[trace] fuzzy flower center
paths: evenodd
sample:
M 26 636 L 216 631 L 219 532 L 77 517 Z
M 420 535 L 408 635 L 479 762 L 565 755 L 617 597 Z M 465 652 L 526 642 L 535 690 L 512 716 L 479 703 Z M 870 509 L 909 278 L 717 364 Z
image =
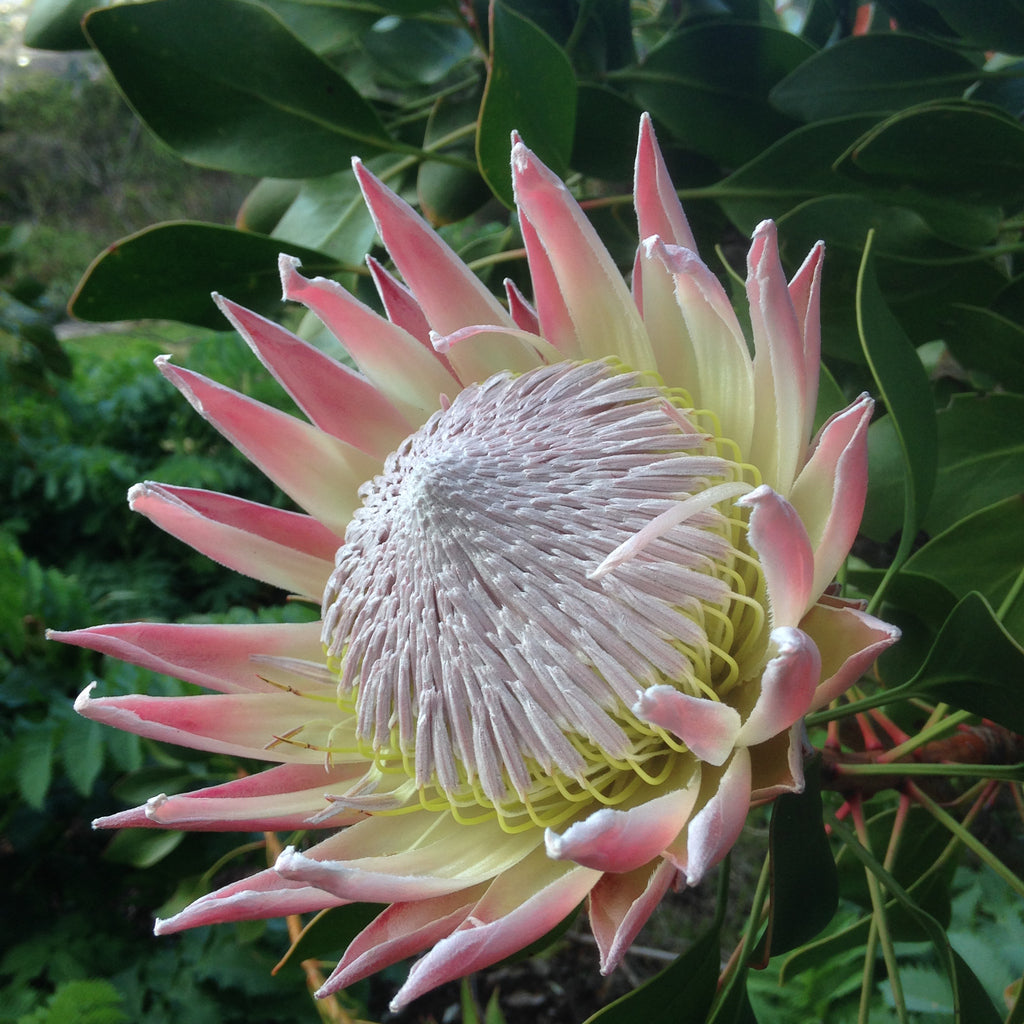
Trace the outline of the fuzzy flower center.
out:
M 620 803 L 642 786 L 658 785 L 688 751 L 679 740 L 638 719 L 630 708 L 648 686 L 668 683 L 693 696 L 722 701 L 748 674 L 749 662 L 764 650 L 763 578 L 746 541 L 746 525 L 733 500 L 758 481 L 684 394 L 665 389 L 656 379 L 607 362 L 561 363 L 516 376 L 504 372 L 463 391 L 388 457 L 381 474 L 365 486 L 324 595 L 323 640 L 342 708 L 354 714 L 356 740 L 382 773 L 419 795 L 418 805 L 452 809 L 461 821 L 497 816 L 510 829 L 563 822 L 585 802 Z

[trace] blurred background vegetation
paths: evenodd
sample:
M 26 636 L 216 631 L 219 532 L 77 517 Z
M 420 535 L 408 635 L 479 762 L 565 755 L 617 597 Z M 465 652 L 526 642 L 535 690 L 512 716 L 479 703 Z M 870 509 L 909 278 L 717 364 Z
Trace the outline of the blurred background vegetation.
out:
M 36 0 L 38 51 L 19 45 L 29 3 L 0 2 L 0 874 L 0 1024 L 89 1024 L 316 1020 L 296 956 L 274 977 L 269 971 L 291 939 L 279 920 L 151 938 L 152 918 L 273 859 L 262 837 L 139 831 L 92 833 L 89 821 L 149 798 L 233 777 L 237 763 L 149 742 L 78 719 L 71 701 L 93 679 L 105 693 L 186 693 L 183 683 L 43 639 L 44 632 L 118 620 L 251 621 L 313 616 L 266 586 L 227 573 L 128 512 L 124 492 L 142 478 L 220 490 L 273 504 L 284 500 L 153 371 L 152 358 L 170 351 L 198 371 L 272 404 L 279 391 L 234 335 L 216 332 L 210 289 L 281 315 L 270 254 L 283 247 L 370 297 L 361 259 L 374 237 L 347 170 L 355 121 L 367 117 L 381 144 L 371 166 L 424 210 L 483 275 L 520 274 L 520 241 L 505 209 L 509 119 L 586 200 L 596 225 L 625 268 L 636 244 L 628 192 L 638 112 L 650 108 L 707 261 L 730 283 L 753 223 L 773 215 L 790 269 L 818 236 L 826 238 L 824 407 L 869 388 L 882 399 L 872 433 L 872 493 L 849 583 L 905 629 L 906 640 L 881 666 L 886 684 L 919 686 L 893 713 L 911 731 L 928 717 L 921 693 L 954 725 L 986 716 L 1024 733 L 1021 492 L 1024 488 L 1024 150 L 1022 66 L 1024 47 L 1024 12 L 1018 0 L 896 0 L 871 6 L 837 0 L 777 4 L 751 0 L 510 0 L 498 3 L 503 31 L 488 38 L 486 5 L 425 0 L 171 0 L 107 9 L 91 20 L 94 54 L 77 26 L 87 1 Z M 984 796 L 971 827 L 982 851 L 964 855 L 964 836 L 916 806 L 891 875 L 914 896 L 894 917 L 895 955 L 905 984 L 897 1007 L 867 925 L 873 911 L 862 864 L 836 841 L 840 905 L 823 938 L 753 974 L 725 1019 L 800 1022 L 908 1019 L 918 1023 L 1024 1021 L 1024 1001 L 1004 988 L 1024 971 L 1020 770 L 1002 787 L 962 783 L 950 805 L 956 816 Z M 295 130 L 265 102 L 249 133 L 230 90 L 208 96 L 224 144 L 211 148 L 197 119 L 175 111 L 167 81 L 210 91 L 204 64 L 183 68 L 204 30 L 196 12 L 248 18 L 253 38 L 272 38 L 294 66 L 299 114 L 312 68 L 350 83 L 356 97 L 306 148 L 260 141 Z M 496 986 L 508 1021 L 575 1022 L 646 978 L 690 943 L 714 910 L 708 885 L 666 901 L 622 971 L 599 980 L 584 925 L 528 964 L 502 964 L 479 983 L 482 1003 Z M 722 946 L 728 956 L 768 844 L 768 814 L 754 814 L 733 868 L 733 897 Z M 399 970 L 359 986 L 327 1012 L 381 1018 Z M 474 1020 L 474 1000 L 450 986 L 399 1019 Z M 126 43 L 148 8 L 168 18 L 148 31 L 178 46 L 170 68 Z M 312 956 L 335 953 L 365 918 L 345 907 L 303 948 Z M 867 806 L 876 851 L 893 835 L 895 795 L 876 793 Z M 252 82 L 271 71 L 231 52 L 224 72 Z M 951 948 L 970 966 L 955 993 L 943 966 Z M 863 269 L 877 269 L 879 294 L 858 287 Z M 922 911 L 949 937 L 923 940 Z M 826 813 L 843 801 L 826 792 Z

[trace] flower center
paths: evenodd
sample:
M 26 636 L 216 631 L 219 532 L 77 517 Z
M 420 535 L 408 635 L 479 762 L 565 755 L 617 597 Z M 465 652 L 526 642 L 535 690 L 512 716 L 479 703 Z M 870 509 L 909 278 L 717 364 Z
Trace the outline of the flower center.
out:
M 746 522 L 732 501 L 756 482 L 756 471 L 729 458 L 731 444 L 702 429 L 709 417 L 689 409 L 686 396 L 609 362 L 555 364 L 516 376 L 504 373 L 463 391 L 388 457 L 381 474 L 365 486 L 325 592 L 322 636 L 342 708 L 354 710 L 356 738 L 384 775 L 396 773 L 427 807 L 450 807 L 462 821 L 495 814 L 510 829 L 561 822 L 594 798 L 610 805 L 664 779 L 686 746 L 632 714 L 639 690 L 667 682 L 692 695 L 719 701 L 747 676 L 744 665 L 763 651 L 763 579 L 746 542 Z

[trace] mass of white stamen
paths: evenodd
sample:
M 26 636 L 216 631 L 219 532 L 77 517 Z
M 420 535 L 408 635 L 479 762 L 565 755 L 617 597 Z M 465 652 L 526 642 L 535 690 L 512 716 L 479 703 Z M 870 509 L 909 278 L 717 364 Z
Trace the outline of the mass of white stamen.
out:
M 611 760 L 631 757 L 634 739 L 623 726 L 623 711 L 635 703 L 637 690 L 668 681 L 682 685 L 709 649 L 700 609 L 727 606 L 731 590 L 715 571 L 734 551 L 727 519 L 716 504 L 747 488 L 735 482 L 734 465 L 716 454 L 714 444 L 670 403 L 657 383 L 602 362 L 547 366 L 518 376 L 503 373 L 463 391 L 388 457 L 381 474 L 365 486 L 325 593 L 323 640 L 344 698 L 355 694 L 356 735 L 374 750 L 409 755 L 417 784 L 452 793 L 476 783 L 495 804 L 529 792 L 536 769 L 582 781 L 588 767 L 579 742 L 592 744 Z M 628 560 L 607 572 L 608 557 L 625 549 Z M 674 522 L 673 511 L 689 500 Z

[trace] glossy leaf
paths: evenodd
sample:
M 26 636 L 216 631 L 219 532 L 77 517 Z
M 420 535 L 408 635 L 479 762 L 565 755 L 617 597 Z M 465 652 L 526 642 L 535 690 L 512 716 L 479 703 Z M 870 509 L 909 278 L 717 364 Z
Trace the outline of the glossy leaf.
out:
M 160 0 L 96 10 L 86 21 L 87 36 L 109 66 L 125 96 L 149 127 L 187 160 L 205 166 L 249 174 L 283 177 L 320 176 L 344 168 L 353 155 L 368 157 L 393 146 L 375 112 L 341 75 L 308 48 L 269 10 L 247 0 Z
M 518 131 L 526 144 L 556 173 L 563 174 L 568 167 L 573 142 L 576 102 L 576 80 L 570 63 L 563 50 L 541 28 L 499 0 L 492 4 L 490 29 L 491 63 L 480 113 L 476 147 L 478 162 L 483 176 L 496 196 L 509 206 L 513 203 L 509 154 L 509 141 L 512 130 Z
M 777 798 L 772 811 L 769 841 L 771 872 L 771 896 L 769 921 L 770 955 L 774 956 L 791 950 L 815 937 L 832 919 L 838 904 L 838 884 L 835 861 L 822 822 L 819 762 L 805 766 L 806 787 L 802 794 L 785 794 Z
M 949 102 L 916 107 L 897 113 L 877 126 L 847 152 L 837 166 L 840 171 L 858 182 L 893 188 L 913 187 L 928 192 L 939 191 L 961 201 L 1013 205 L 1024 201 L 1024 128 L 998 110 L 978 104 Z
M 622 73 L 621 80 L 631 91 L 639 104 L 667 129 L 680 145 L 729 166 L 744 164 L 796 126 L 796 121 L 773 108 L 767 99 L 771 89 L 815 51 L 801 38 L 767 25 L 728 23 L 714 21 L 681 30 L 653 50 L 638 67 Z
M 91 264 L 70 303 L 71 313 L 82 320 L 161 319 L 177 320 L 201 326 L 225 329 L 226 323 L 210 298 L 212 288 L 258 312 L 280 309 L 280 284 L 277 268 L 277 253 L 284 251 L 301 258 L 307 272 L 328 275 L 337 269 L 337 262 L 323 254 L 262 236 L 214 225 L 180 222 L 153 226 L 113 244 Z
M 807 122 L 861 113 L 890 112 L 932 100 L 959 96 L 980 77 L 977 65 L 953 48 L 918 37 L 896 33 L 880 33 L 846 38 L 807 59 L 771 91 L 771 102 L 782 112 Z
M 718 980 L 720 956 L 718 927 L 704 933 L 689 949 L 653 978 L 591 1016 L 585 1024 L 634 1024 L 638 1021 L 655 1024 L 703 1024 L 714 998 Z

